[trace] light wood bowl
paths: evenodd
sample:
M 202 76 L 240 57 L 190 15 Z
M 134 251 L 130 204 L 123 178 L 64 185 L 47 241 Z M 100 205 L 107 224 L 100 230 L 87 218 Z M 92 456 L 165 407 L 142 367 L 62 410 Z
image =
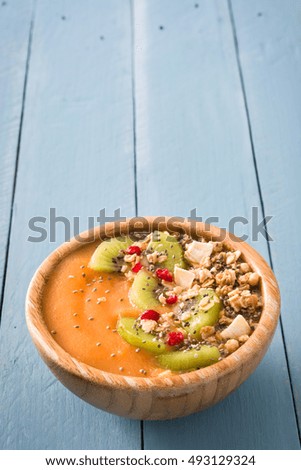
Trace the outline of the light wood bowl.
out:
M 81 241 L 74 239 L 63 244 L 50 255 L 37 270 L 30 284 L 26 300 L 26 316 L 28 328 L 34 343 L 43 359 L 54 374 L 68 389 L 87 402 L 108 412 L 131 418 L 151 420 L 161 420 L 181 417 L 204 409 L 215 404 L 232 392 L 255 370 L 265 354 L 274 334 L 278 322 L 280 307 L 280 295 L 275 276 L 263 258 L 246 243 L 221 229 L 198 222 L 192 226 L 188 221 L 176 223 L 178 227 L 188 233 L 216 241 L 223 240 L 227 246 L 240 250 L 244 258 L 261 277 L 261 283 L 263 302 L 263 309 L 259 325 L 248 341 L 236 351 L 220 362 L 200 370 L 167 377 L 145 378 L 128 377 L 101 371 L 78 361 L 60 347 L 50 334 L 43 319 L 41 304 L 45 283 L 62 259 L 81 247 L 83 243 L 91 243 L 96 240 L 116 235 L 116 224 L 112 222 L 88 232 L 81 234 Z M 159 221 L 152 216 L 141 219 L 130 219 L 119 224 L 121 233 L 136 231 L 165 230 L 170 228 L 171 218 L 162 218 L 165 222 Z

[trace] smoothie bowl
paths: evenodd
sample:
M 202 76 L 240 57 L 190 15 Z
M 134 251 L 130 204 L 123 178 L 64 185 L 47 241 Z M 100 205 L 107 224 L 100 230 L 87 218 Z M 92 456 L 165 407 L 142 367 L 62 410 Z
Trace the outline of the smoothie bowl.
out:
M 255 369 L 263 357 L 273 336 L 279 316 L 280 302 L 279 290 L 274 275 L 262 257 L 246 243 L 218 228 L 200 223 L 178 222 L 175 228 L 171 218 L 148 218 L 132 219 L 118 224 L 110 223 L 83 234 L 58 248 L 41 265 L 31 281 L 26 301 L 26 314 L 29 331 L 40 354 L 55 376 L 71 391 L 87 402 L 106 411 L 131 418 L 148 419 L 171 419 L 199 411 L 218 402 L 238 387 Z

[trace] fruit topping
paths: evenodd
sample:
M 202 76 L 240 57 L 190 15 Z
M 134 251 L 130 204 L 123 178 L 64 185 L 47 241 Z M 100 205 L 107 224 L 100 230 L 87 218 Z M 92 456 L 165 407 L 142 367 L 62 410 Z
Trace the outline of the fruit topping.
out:
M 191 288 L 193 282 L 195 277 L 195 274 L 191 271 L 189 271 L 185 269 L 179 268 L 177 265 L 174 270 L 175 282 L 178 285 L 182 287 L 187 289 Z
M 139 262 L 135 264 L 132 269 L 132 272 L 137 273 L 143 268 L 143 265 Z
M 178 299 L 177 295 L 170 295 L 170 296 L 166 298 L 166 303 L 170 305 L 177 303 Z
M 164 261 L 159 263 L 160 267 L 166 268 L 170 271 L 173 272 L 175 266 L 177 265 L 183 268 L 185 267 L 184 254 L 183 248 L 179 242 L 176 237 L 166 232 L 154 231 L 151 240 L 147 248 L 150 253 L 154 252 L 166 255 L 166 259 Z
M 203 345 L 198 349 L 194 349 L 182 351 L 175 351 L 166 353 L 156 357 L 160 365 L 165 368 L 174 371 L 186 371 L 208 366 L 213 364 L 217 362 L 220 356 L 220 353 L 217 347 L 212 346 Z
M 144 269 L 139 271 L 135 278 L 131 288 L 129 292 L 129 296 L 131 303 L 142 310 L 145 310 L 159 306 L 160 306 L 160 302 L 157 298 L 156 291 L 159 287 L 158 280 Z
M 141 328 L 137 326 L 136 320 L 133 318 L 122 317 L 118 322 L 117 326 L 117 330 L 120 336 L 127 342 L 132 345 L 136 347 L 142 348 L 157 355 L 168 351 L 168 346 L 161 340 L 151 333 L 144 332 Z
M 180 331 L 173 331 L 168 334 L 167 343 L 169 346 L 173 346 L 178 345 L 182 343 L 184 339 L 184 334 Z
M 149 309 L 151 310 L 147 310 L 140 316 L 141 320 L 154 320 L 156 323 L 159 320 L 160 316 L 160 315 L 157 311 L 153 310 Z
M 159 279 L 169 282 L 172 282 L 173 280 L 173 276 L 171 272 L 166 268 L 160 269 L 162 268 L 158 268 L 156 271 L 156 274 Z
M 141 249 L 140 247 L 135 245 L 133 245 L 129 246 L 126 250 L 126 254 L 133 255 L 133 254 L 140 255 L 141 255 Z
M 94 252 L 91 258 L 89 265 L 90 268 L 96 271 L 108 272 L 108 273 L 120 271 L 123 264 L 123 252 L 132 242 L 131 238 L 125 237 L 118 238 L 112 238 L 101 242 Z

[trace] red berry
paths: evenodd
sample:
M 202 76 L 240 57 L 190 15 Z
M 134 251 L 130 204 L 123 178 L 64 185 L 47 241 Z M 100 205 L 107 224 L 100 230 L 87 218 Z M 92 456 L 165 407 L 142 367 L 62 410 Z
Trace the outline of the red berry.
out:
M 183 342 L 184 338 L 184 336 L 182 332 L 178 331 L 171 331 L 168 336 L 167 343 L 168 345 L 173 346 L 177 345 Z
M 166 303 L 171 305 L 172 304 L 176 303 L 178 301 L 178 297 L 176 295 L 172 295 L 167 298 L 166 299 Z
M 163 268 L 158 268 L 156 271 L 156 273 L 157 277 L 168 282 L 172 282 L 173 281 L 173 277 L 171 272 L 166 268 L 162 269 Z
M 157 311 L 151 310 L 147 310 L 141 315 L 141 319 L 144 320 L 153 320 L 157 322 L 159 320 L 160 316 L 160 315 Z
M 143 268 L 143 265 L 139 262 L 135 264 L 132 269 L 132 272 L 137 273 Z
M 141 250 L 139 246 L 131 245 L 133 246 L 129 246 L 126 250 L 126 254 L 132 255 L 135 254 L 139 255 L 141 254 Z

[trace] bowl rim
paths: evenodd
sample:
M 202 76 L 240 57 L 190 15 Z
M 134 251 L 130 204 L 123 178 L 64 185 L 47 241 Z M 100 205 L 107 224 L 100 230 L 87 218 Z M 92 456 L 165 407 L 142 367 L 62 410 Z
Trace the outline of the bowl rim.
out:
M 219 241 L 223 240 L 225 245 L 240 251 L 246 261 L 261 277 L 261 289 L 263 301 L 263 310 L 257 327 L 246 343 L 240 346 L 236 351 L 220 361 L 205 368 L 179 374 L 165 376 L 147 377 L 126 376 L 100 370 L 76 359 L 59 345 L 52 336 L 43 319 L 41 304 L 43 289 L 47 280 L 56 266 L 64 257 L 81 248 L 83 244 L 95 242 L 95 238 L 100 241 L 116 234 L 117 222 L 109 222 L 86 231 L 59 246 L 43 261 L 36 271 L 29 285 L 25 301 L 26 321 L 32 339 L 44 360 L 58 369 L 62 369 L 71 375 L 108 388 L 116 388 L 129 390 L 150 388 L 163 389 L 167 387 L 180 388 L 205 382 L 224 376 L 240 369 L 245 361 L 255 359 L 259 350 L 269 343 L 276 329 L 280 312 L 280 294 L 278 285 L 274 274 L 262 256 L 247 243 L 224 229 L 201 222 L 193 222 L 193 231 L 191 221 L 185 220 L 177 223 L 176 227 L 186 232 L 190 229 L 193 235 L 202 236 L 208 240 Z M 162 217 L 147 216 L 127 219 L 118 223 L 118 233 L 144 232 L 146 221 L 150 230 L 169 230 L 168 222 L 175 217 Z M 138 218 L 143 225 L 135 225 Z

